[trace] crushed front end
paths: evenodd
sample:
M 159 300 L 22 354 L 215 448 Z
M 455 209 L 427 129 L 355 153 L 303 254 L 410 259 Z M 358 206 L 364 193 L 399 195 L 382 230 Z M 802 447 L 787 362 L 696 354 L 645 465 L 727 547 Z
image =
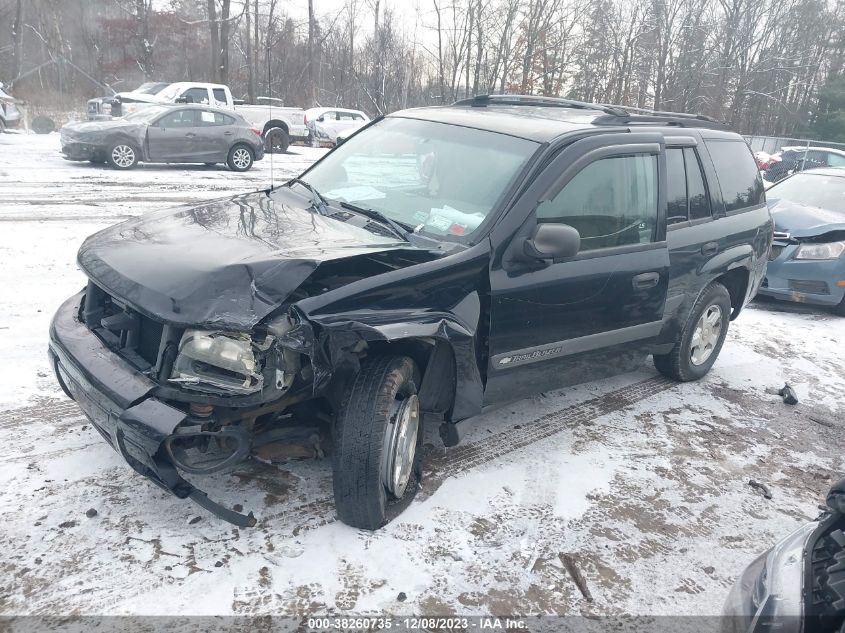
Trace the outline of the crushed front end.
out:
M 90 281 L 86 290 L 65 301 L 51 323 L 49 353 L 58 381 L 68 396 L 75 400 L 103 437 L 138 472 L 180 498 L 190 498 L 218 516 L 238 526 L 254 526 L 255 517 L 238 513 L 214 502 L 179 473 L 202 475 L 230 470 L 248 458 L 258 445 L 280 439 L 277 417 L 289 407 L 311 396 L 309 366 L 302 366 L 298 355 L 275 344 L 294 325 L 287 316 L 271 320 L 251 334 L 172 327 L 142 314 Z

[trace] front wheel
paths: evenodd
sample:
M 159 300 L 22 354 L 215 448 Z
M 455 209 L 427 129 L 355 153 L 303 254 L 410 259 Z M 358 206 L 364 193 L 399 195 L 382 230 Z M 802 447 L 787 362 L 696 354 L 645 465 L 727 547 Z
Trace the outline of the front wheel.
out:
M 254 158 L 252 150 L 248 147 L 244 145 L 236 145 L 230 150 L 227 161 L 228 166 L 234 171 L 240 172 L 244 172 L 250 169 L 252 166 Z
M 132 145 L 126 142 L 119 142 L 114 144 L 109 148 L 107 156 L 107 162 L 113 167 L 117 169 L 131 169 L 138 163 L 139 157 L 138 150 Z
M 726 288 L 718 282 L 714 282 L 704 290 L 692 308 L 679 340 L 668 354 L 653 356 L 654 365 L 661 374 L 682 382 L 697 380 L 707 374 L 717 359 L 726 337 L 731 310 L 730 296 Z
M 334 431 L 333 484 L 336 509 L 341 520 L 352 527 L 374 530 L 384 525 L 394 513 L 398 513 L 415 496 L 419 475 L 419 448 L 422 442 L 422 418 L 417 392 L 418 370 L 413 360 L 404 356 L 382 356 L 365 360 L 347 393 L 337 418 Z

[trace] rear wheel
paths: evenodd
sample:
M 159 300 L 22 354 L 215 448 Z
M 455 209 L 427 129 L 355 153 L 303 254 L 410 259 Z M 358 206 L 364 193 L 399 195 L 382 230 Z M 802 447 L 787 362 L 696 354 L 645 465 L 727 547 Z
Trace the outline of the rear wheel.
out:
M 350 526 L 371 530 L 378 529 L 405 507 L 415 495 L 419 478 L 419 448 L 422 442 L 422 419 L 417 392 L 418 371 L 413 360 L 403 356 L 383 356 L 365 360 L 345 397 L 342 409 L 338 414 L 334 432 L 333 481 L 335 504 L 340 519 Z
M 1 133 L 5 132 L 6 128 L 6 125 L 4 120 L 0 119 L 0 133 Z
M 265 150 L 268 153 L 285 153 L 288 151 L 290 140 L 288 133 L 283 128 L 275 127 L 267 131 L 264 138 Z
M 845 316 L 845 297 L 843 297 L 843 298 L 840 302 L 834 309 L 834 313 L 840 316 Z
M 717 359 L 726 337 L 731 309 L 730 296 L 726 288 L 718 282 L 714 282 L 704 290 L 692 308 L 679 340 L 667 355 L 654 355 L 653 362 L 658 371 L 666 376 L 682 382 L 697 380 L 707 374 Z
M 229 153 L 227 161 L 228 166 L 234 171 L 243 172 L 249 170 L 252 166 L 254 158 L 252 150 L 248 146 L 240 144 L 232 147 Z
M 136 165 L 139 159 L 139 152 L 132 144 L 122 141 L 112 145 L 108 150 L 107 161 L 112 167 L 119 169 L 131 169 Z

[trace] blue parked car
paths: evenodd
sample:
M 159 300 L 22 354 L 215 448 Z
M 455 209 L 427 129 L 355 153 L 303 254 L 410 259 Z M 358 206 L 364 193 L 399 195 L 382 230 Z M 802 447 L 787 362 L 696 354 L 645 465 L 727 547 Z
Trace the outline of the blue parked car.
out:
M 833 307 L 838 314 L 845 316 L 845 167 L 815 169 L 795 174 L 771 187 L 767 192 L 768 205 L 775 224 L 775 231 L 767 274 L 759 293 L 779 299 Z

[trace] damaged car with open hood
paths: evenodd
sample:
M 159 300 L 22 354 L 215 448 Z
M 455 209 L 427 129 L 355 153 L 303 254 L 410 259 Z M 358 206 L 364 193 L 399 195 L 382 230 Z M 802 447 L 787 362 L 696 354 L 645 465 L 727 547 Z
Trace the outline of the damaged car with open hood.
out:
M 283 186 L 131 219 L 87 238 L 77 256 L 89 284 L 60 307 L 51 325 L 50 355 L 59 381 L 109 443 L 139 472 L 180 498 L 190 498 L 231 523 L 250 526 L 256 519 L 218 504 L 184 477 L 232 469 L 288 429 L 321 421 L 332 463 L 335 504 L 340 520 L 357 527 L 376 530 L 412 500 L 421 478 L 424 426 L 437 424 L 446 447 L 458 443 L 457 423 L 491 407 L 536 393 L 633 370 L 652 353 L 658 371 L 681 382 L 703 377 L 716 361 L 730 322 L 756 292 L 764 273 L 773 228 L 754 161 L 742 138 L 705 118 L 667 113 L 632 113 L 622 108 L 547 98 L 490 96 L 442 107 L 405 110 L 375 121 Z

